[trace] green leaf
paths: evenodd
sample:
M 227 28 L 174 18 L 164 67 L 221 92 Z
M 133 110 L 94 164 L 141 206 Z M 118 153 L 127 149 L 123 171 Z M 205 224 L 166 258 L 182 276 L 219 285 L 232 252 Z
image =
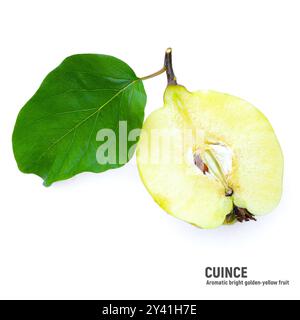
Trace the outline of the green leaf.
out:
M 37 92 L 25 105 L 19 113 L 13 133 L 13 150 L 19 169 L 25 173 L 34 173 L 44 179 L 44 184 L 48 186 L 57 181 L 67 179 L 81 172 L 101 172 L 124 165 L 133 154 L 128 155 L 128 151 L 133 149 L 137 141 L 128 141 L 126 146 L 120 144 L 119 137 L 124 140 L 124 135 L 134 129 L 142 127 L 146 100 L 146 95 L 142 82 L 128 65 L 122 61 L 112 56 L 92 54 L 82 54 L 68 57 L 55 69 L 47 75 Z M 114 130 L 116 137 L 116 159 L 110 163 L 103 163 L 97 159 L 97 152 L 111 143 L 103 134 L 99 135 L 98 131 L 105 128 Z M 109 154 L 110 160 L 114 160 L 114 155 Z M 119 128 L 120 120 L 123 125 Z M 127 122 L 127 129 L 123 126 Z

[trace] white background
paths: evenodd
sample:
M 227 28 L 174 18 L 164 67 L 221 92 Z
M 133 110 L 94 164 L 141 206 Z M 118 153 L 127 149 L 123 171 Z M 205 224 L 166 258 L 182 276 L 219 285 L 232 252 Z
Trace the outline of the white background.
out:
M 181 1 L 65 1 L 1 1 L 0 10 L 1 50 L 0 71 L 1 91 L 0 126 L 0 298 L 52 299 L 167 298 L 189 299 L 300 298 L 299 251 L 300 239 L 299 176 L 300 58 L 300 1 L 239 1 Z M 11 137 L 15 120 L 20 109 L 36 90 L 44 77 L 67 56 L 76 53 L 104 53 L 114 55 L 127 62 L 140 77 L 158 70 L 162 66 L 164 51 L 169 45 L 173 47 L 174 68 L 179 82 L 191 90 L 210 88 L 242 97 L 260 108 L 270 120 L 278 136 L 285 155 L 284 194 L 279 207 L 271 214 L 259 219 L 257 223 L 238 224 L 213 230 L 201 230 L 171 217 L 156 205 L 140 180 L 134 160 L 123 168 L 100 174 L 82 174 L 68 181 L 57 183 L 49 188 L 43 187 L 41 179 L 33 175 L 25 175 L 18 171 L 12 152 Z M 211 288 L 205 286 L 204 267 L 209 266 L 248 266 L 249 279 L 264 280 L 291 280 L 290 287 Z M 166 80 L 164 75 L 145 82 L 148 98 L 146 114 L 161 106 Z

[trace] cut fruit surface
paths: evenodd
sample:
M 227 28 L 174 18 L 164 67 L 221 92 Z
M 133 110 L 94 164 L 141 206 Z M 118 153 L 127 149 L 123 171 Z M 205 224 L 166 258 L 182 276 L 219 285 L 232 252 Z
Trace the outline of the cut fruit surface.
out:
M 282 190 L 283 158 L 279 143 L 270 124 L 264 115 L 249 103 L 236 97 L 212 91 L 202 91 L 190 93 L 184 87 L 177 85 L 168 85 L 164 97 L 164 107 L 153 112 L 147 119 L 144 125 L 137 151 L 137 161 L 141 177 L 145 185 L 156 202 L 165 210 L 176 217 L 203 228 L 213 228 L 222 225 L 225 221 L 228 214 L 232 212 L 234 206 L 244 208 L 254 215 L 260 215 L 270 212 L 279 202 Z M 231 157 L 230 165 L 226 169 L 215 146 L 219 146 L 228 150 Z M 199 169 L 195 164 L 195 156 L 196 152 L 208 168 L 209 173 Z

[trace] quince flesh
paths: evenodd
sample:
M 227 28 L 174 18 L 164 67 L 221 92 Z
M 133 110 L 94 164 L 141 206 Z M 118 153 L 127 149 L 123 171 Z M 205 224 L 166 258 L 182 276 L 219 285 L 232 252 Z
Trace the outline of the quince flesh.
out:
M 283 164 L 283 155 L 278 141 L 272 127 L 266 117 L 257 109 L 249 103 L 237 97 L 213 91 L 205 91 L 189 92 L 181 85 L 168 85 L 164 95 L 164 106 L 150 114 L 144 124 L 137 150 L 137 162 L 141 178 L 146 187 L 156 202 L 171 215 L 202 228 L 215 228 L 223 224 L 229 224 L 228 218 L 240 208 L 254 217 L 266 214 L 274 209 L 280 201 L 282 190 Z M 219 146 L 226 149 L 231 158 L 226 168 L 224 157 L 215 150 Z

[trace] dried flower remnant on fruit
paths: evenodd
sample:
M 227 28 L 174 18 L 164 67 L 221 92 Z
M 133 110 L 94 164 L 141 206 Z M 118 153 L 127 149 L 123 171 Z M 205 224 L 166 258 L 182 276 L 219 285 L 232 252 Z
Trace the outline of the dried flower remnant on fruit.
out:
M 231 213 L 226 216 L 226 221 L 227 223 L 231 223 L 236 220 L 241 223 L 245 221 L 247 222 L 252 220 L 253 221 L 257 221 L 253 214 L 250 213 L 247 209 L 234 206 L 234 207 Z
M 241 222 L 247 221 L 245 222 L 247 222 L 251 220 L 256 221 L 256 219 L 253 214 L 251 214 L 248 210 L 244 208 L 240 208 L 235 206 L 234 208 L 234 212 L 238 221 Z

